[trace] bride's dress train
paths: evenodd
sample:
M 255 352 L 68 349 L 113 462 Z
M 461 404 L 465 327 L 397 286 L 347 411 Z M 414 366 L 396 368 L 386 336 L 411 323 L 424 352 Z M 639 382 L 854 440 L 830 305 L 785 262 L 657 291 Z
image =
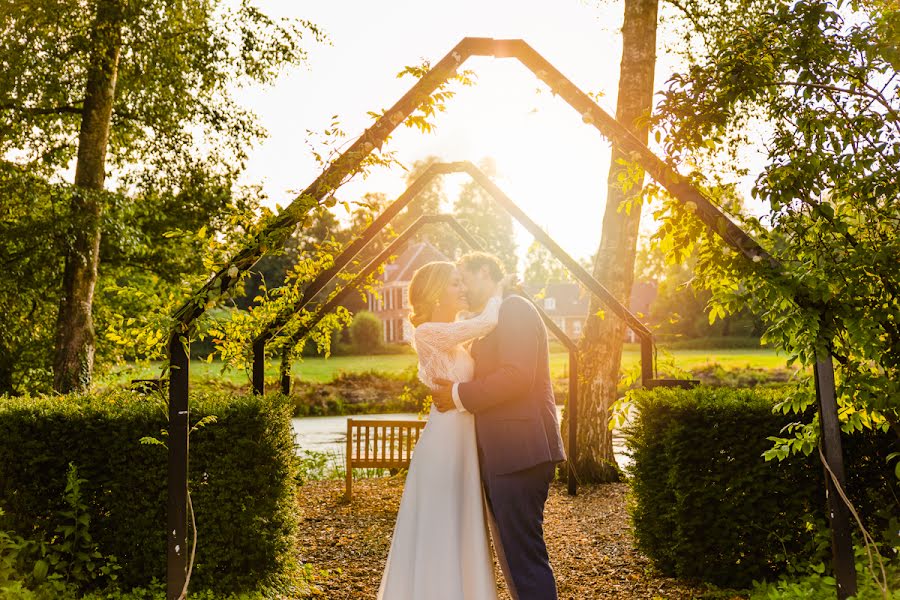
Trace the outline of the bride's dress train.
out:
M 442 413 L 432 407 L 427 424 L 414 450 L 394 530 L 390 551 L 377 598 L 383 600 L 493 600 L 497 598 L 480 473 L 473 414 L 453 410 Z M 415 329 L 414 339 L 419 358 L 419 377 L 428 386 L 439 378 L 454 381 L 470 381 L 475 367 L 471 357 L 461 344 L 487 334 L 496 324 L 501 300 L 497 297 L 490 300 L 482 313 L 473 319 L 451 323 L 425 323 Z

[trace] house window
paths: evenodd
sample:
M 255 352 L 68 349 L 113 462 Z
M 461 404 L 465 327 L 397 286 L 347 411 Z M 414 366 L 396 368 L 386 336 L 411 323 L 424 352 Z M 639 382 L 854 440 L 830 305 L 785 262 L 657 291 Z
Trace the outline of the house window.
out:
M 549 310 L 555 310 L 556 308 L 556 303 L 555 298 L 551 297 L 548 297 L 544 299 L 544 309 Z
M 581 337 L 583 324 L 581 320 L 574 320 L 573 323 L 573 332 L 576 337 L 580 335 Z
M 403 286 L 401 290 L 401 308 L 407 309 L 408 305 L 408 286 Z

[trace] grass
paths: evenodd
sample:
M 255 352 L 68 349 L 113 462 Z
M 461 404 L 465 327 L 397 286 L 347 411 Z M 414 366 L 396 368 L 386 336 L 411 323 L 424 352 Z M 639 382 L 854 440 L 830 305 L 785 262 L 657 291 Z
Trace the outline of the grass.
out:
M 340 372 L 362 372 L 373 371 L 391 374 L 398 374 L 416 365 L 416 357 L 410 353 L 397 355 L 341 356 L 327 358 L 306 358 L 293 364 L 292 372 L 296 378 L 317 383 L 329 383 Z M 689 350 L 677 349 L 670 353 L 675 365 L 683 369 L 692 370 L 711 364 L 717 364 L 727 370 L 749 367 L 765 369 L 785 368 L 786 358 L 769 349 L 755 349 Z M 194 360 L 191 365 L 191 380 L 213 381 L 231 387 L 249 386 L 249 377 L 245 370 L 228 368 L 223 370 L 224 365 L 219 360 L 209 363 Z M 109 373 L 99 379 L 101 385 L 126 385 L 131 379 L 152 378 L 160 376 L 161 362 L 146 364 L 130 363 L 116 367 Z M 550 359 L 551 374 L 556 378 L 565 378 L 569 359 L 566 352 L 552 352 Z M 627 345 L 623 355 L 623 369 L 633 369 L 639 362 L 639 349 Z M 275 381 L 278 377 L 278 360 L 267 362 L 266 381 Z M 661 349 L 658 360 L 661 365 L 666 357 Z

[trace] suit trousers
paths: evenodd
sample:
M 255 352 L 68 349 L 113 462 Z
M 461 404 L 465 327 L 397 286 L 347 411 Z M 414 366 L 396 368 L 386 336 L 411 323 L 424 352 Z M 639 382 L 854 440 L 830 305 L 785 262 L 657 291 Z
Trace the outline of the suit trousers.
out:
M 556 600 L 558 596 L 554 577 L 543 536 L 543 512 L 555 471 L 555 463 L 545 462 L 527 469 L 500 475 L 488 473 L 482 473 L 486 496 L 496 529 L 502 549 L 497 549 L 509 570 L 508 576 L 511 595 L 518 600 Z

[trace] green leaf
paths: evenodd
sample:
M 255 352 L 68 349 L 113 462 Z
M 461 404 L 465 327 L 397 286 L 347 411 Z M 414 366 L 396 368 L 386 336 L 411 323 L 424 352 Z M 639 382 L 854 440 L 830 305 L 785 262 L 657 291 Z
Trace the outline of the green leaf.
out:
M 37 581 L 42 581 L 46 579 L 49 569 L 48 563 L 44 560 L 39 560 L 35 563 L 32 574 Z

